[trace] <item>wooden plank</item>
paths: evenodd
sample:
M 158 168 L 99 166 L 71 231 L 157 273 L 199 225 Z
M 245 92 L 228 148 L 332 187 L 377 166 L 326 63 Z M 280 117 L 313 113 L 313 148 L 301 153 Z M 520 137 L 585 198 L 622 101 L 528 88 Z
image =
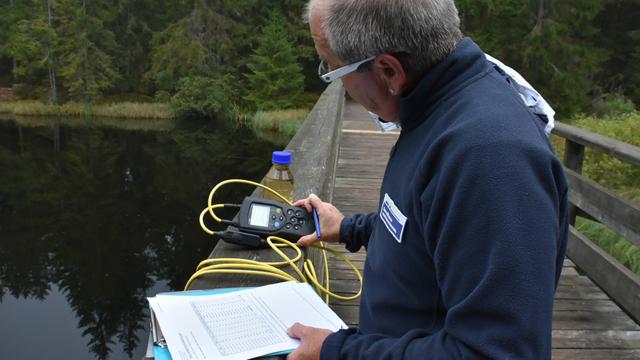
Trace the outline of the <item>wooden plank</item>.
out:
M 562 275 L 573 275 L 577 276 L 580 275 L 574 267 L 563 267 L 562 271 Z
M 582 170 L 585 153 L 585 149 L 583 145 L 574 142 L 566 138 L 565 145 L 564 164 L 566 168 L 574 171 L 579 174 L 582 173 Z M 569 209 L 569 225 L 575 226 L 576 217 L 577 213 L 577 208 L 575 205 L 571 205 Z
M 350 188 L 361 189 L 365 189 L 374 191 L 378 191 L 380 189 L 382 182 L 380 178 L 367 178 L 357 177 L 357 178 L 345 176 L 345 174 L 341 174 L 335 177 L 335 189 L 346 189 Z
M 565 258 L 563 262 L 563 266 L 566 267 L 574 267 L 576 266 L 574 262 L 567 258 Z
M 609 297 L 599 289 L 587 288 L 578 288 L 559 285 L 555 295 L 555 299 L 572 300 L 605 300 Z
M 605 312 L 591 311 L 553 311 L 553 330 L 613 330 L 640 331 L 640 327 L 622 311 Z
M 564 169 L 570 184 L 570 201 L 578 207 L 602 223 L 606 225 L 626 239 L 634 243 L 635 245 L 640 246 L 640 206 L 618 195 L 593 181 L 582 176 L 568 169 Z
M 379 136 L 391 136 L 398 137 L 400 133 L 396 131 L 392 132 L 383 132 L 380 130 L 369 130 L 349 129 L 343 129 L 342 132 L 346 134 L 361 134 Z
M 631 334 L 625 339 L 618 339 L 622 342 L 626 341 L 629 345 L 640 349 L 637 342 L 640 331 L 640 327 L 623 314 L 623 312 L 611 314 L 604 312 L 565 312 L 554 312 L 553 319 L 553 325 L 554 333 L 561 335 L 560 339 L 565 345 L 571 343 L 571 339 L 566 338 L 569 334 L 592 333 L 590 334 L 612 332 L 609 334 Z M 342 303 L 340 304 L 332 304 L 331 307 L 345 322 L 357 323 L 359 314 L 358 306 Z M 601 341 L 605 342 L 606 338 Z
M 608 330 L 553 330 L 553 347 L 556 349 L 640 349 L 640 331 Z
M 609 138 L 604 136 L 562 123 L 556 122 L 553 133 L 559 136 L 572 141 L 597 150 L 615 157 L 627 163 L 640 167 L 640 148 L 626 143 Z
M 570 231 L 567 252 L 568 256 L 575 261 L 586 274 L 597 284 L 603 289 L 618 303 L 637 320 L 640 319 L 640 281 L 636 275 L 617 261 L 617 260 L 593 243 L 585 236 L 572 227 L 570 227 Z
M 552 358 L 555 360 L 635 360 L 640 359 L 640 350 L 597 349 L 554 349 L 552 353 Z
M 585 153 L 585 149 L 584 145 L 574 142 L 569 139 L 565 139 L 565 144 L 564 165 L 569 169 L 573 170 L 577 173 L 582 173 L 583 164 Z
M 597 311 L 604 312 L 621 311 L 620 307 L 612 301 L 608 299 L 592 300 L 576 300 L 556 299 L 554 303 L 554 311 Z

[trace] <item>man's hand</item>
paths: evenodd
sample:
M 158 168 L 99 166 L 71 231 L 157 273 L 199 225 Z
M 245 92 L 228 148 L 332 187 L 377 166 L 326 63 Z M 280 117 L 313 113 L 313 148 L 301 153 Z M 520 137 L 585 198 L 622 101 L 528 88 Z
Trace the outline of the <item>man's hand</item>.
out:
M 287 360 L 315 360 L 320 358 L 320 353 L 324 340 L 333 332 L 327 329 L 322 329 L 305 326 L 299 323 L 296 323 L 288 329 L 288 334 L 293 338 L 299 339 L 301 342 L 300 346 L 292 353 L 287 356 Z
M 318 214 L 320 224 L 322 241 L 329 242 L 338 242 L 339 238 L 340 225 L 344 215 L 335 207 L 329 203 L 323 202 L 320 198 L 313 194 L 311 194 L 308 198 L 296 201 L 293 205 L 296 206 L 304 206 L 310 214 L 313 208 L 315 208 Z M 296 244 L 303 246 L 308 246 L 319 240 L 315 233 L 301 237 Z

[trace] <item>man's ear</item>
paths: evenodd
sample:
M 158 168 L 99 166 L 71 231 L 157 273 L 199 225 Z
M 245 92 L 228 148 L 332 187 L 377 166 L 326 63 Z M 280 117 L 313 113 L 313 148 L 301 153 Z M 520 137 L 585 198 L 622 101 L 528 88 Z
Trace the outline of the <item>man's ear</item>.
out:
M 384 53 L 377 56 L 373 64 L 373 70 L 386 86 L 390 94 L 394 96 L 401 96 L 407 86 L 407 74 L 399 60 L 394 56 L 388 53 Z

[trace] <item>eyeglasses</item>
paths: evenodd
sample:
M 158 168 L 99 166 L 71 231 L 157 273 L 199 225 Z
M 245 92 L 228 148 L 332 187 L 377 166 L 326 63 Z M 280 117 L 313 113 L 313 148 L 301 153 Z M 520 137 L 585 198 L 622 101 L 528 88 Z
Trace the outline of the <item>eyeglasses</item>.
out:
M 326 83 L 330 83 L 350 73 L 355 71 L 363 64 L 372 60 L 376 58 L 376 56 L 373 56 L 358 62 L 343 66 L 339 68 L 329 72 L 329 68 L 325 60 L 321 59 L 318 69 L 318 76 Z

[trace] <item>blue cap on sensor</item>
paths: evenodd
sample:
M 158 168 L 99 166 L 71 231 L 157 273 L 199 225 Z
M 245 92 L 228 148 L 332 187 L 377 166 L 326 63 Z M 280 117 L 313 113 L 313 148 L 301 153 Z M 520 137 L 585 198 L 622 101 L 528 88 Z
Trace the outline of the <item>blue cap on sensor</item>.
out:
M 275 164 L 284 165 L 288 165 L 292 163 L 292 156 L 291 152 L 287 151 L 274 151 L 272 154 L 272 163 Z

